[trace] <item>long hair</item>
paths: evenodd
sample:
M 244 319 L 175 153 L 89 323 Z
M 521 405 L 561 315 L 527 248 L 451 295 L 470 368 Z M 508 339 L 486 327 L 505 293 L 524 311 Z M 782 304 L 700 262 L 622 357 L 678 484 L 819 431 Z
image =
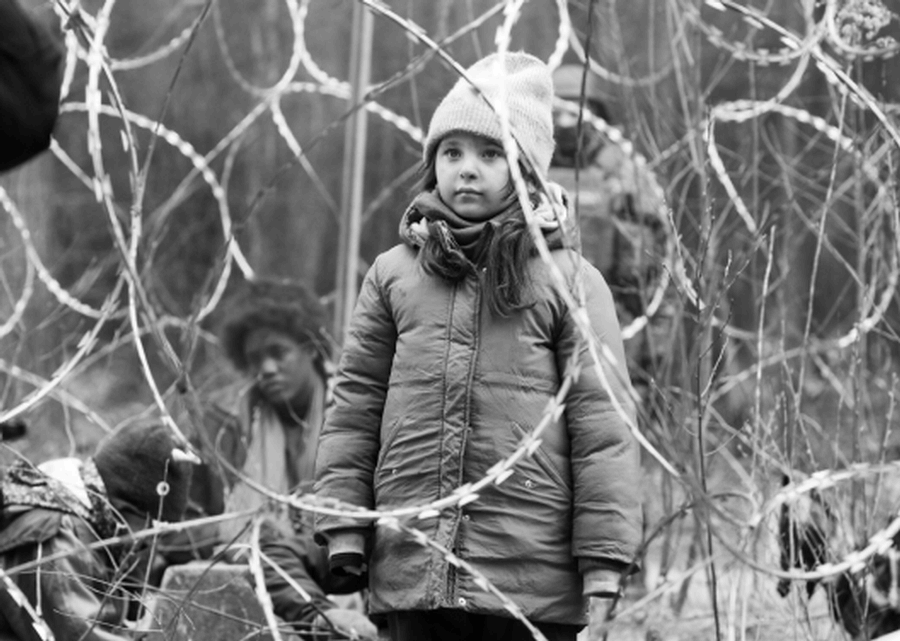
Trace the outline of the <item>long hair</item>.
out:
M 517 311 L 529 307 L 534 303 L 531 276 L 528 264 L 537 253 L 536 245 L 527 225 L 521 206 L 515 196 L 513 184 L 510 180 L 508 195 L 510 206 L 516 210 L 498 223 L 485 225 L 484 232 L 470 260 L 437 223 L 428 222 L 429 234 L 419 253 L 419 258 L 426 273 L 437 276 L 451 283 L 461 282 L 475 268 L 483 268 L 486 302 L 491 313 L 501 317 L 508 317 Z M 435 154 L 433 153 L 424 161 L 416 187 L 417 191 L 433 191 L 437 185 L 435 166 Z M 530 171 L 520 162 L 520 167 L 527 183 L 534 185 L 535 181 Z

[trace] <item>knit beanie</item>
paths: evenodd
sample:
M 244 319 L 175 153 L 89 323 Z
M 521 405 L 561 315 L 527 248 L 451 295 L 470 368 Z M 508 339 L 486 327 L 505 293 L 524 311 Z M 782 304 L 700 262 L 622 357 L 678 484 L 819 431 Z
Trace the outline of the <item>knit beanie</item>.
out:
M 106 488 L 108 496 L 126 502 L 155 519 L 172 522 L 180 520 L 186 507 L 193 463 L 185 456 L 186 447 L 171 429 L 158 420 L 144 420 L 126 424 L 117 428 L 101 440 L 93 457 L 94 462 Z
M 432 117 L 423 150 L 423 159 L 430 159 L 441 139 L 451 132 L 467 132 L 495 140 L 502 140 L 500 117 L 492 107 L 500 107 L 502 86 L 506 87 L 506 102 L 512 134 L 537 171 L 543 175 L 547 173 L 554 148 L 552 111 L 553 87 L 551 73 L 545 63 L 532 55 L 522 52 L 508 52 L 502 56 L 497 53 L 491 54 L 472 65 L 465 73 L 484 96 L 480 95 L 466 77 L 461 77 L 437 107 Z M 505 80 L 500 77 L 503 72 L 498 66 L 505 62 Z

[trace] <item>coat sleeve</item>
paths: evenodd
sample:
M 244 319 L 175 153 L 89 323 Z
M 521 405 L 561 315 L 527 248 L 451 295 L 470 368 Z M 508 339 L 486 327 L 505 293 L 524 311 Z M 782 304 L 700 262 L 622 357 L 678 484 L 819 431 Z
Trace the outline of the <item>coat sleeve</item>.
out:
M 281 536 L 275 531 L 261 538 L 260 549 L 289 576 L 306 594 L 301 593 L 278 572 L 266 563 L 264 569 L 266 587 L 271 597 L 275 614 L 294 626 L 297 632 L 308 631 L 317 614 L 335 607 L 334 603 L 327 598 L 326 594 L 347 594 L 364 589 L 367 579 L 366 575 L 338 577 L 329 572 L 325 549 L 314 543 L 309 532 L 293 537 Z
M 580 364 L 581 370 L 566 399 L 565 415 L 571 443 L 571 466 L 573 482 L 573 552 L 583 572 L 598 565 L 622 569 L 632 563 L 642 537 L 639 448 L 627 422 L 634 424 L 635 415 L 620 329 L 611 292 L 601 274 L 582 259 L 581 273 L 585 296 L 585 310 L 595 338 L 609 349 L 615 362 L 603 357 L 599 348 L 602 375 L 598 372 L 582 334 L 577 327 L 571 310 L 566 314 L 557 349 L 558 366 L 563 373 L 573 359 Z
M 28 15 L 16 0 L 0 0 L 0 171 L 9 170 L 49 147 L 51 133 L 59 113 L 59 102 L 63 65 L 62 37 L 53 33 Z
M 380 428 L 396 344 L 397 329 L 379 274 L 382 260 L 378 258 L 365 277 L 344 344 L 334 388 L 334 404 L 329 412 L 322 430 L 318 447 L 315 490 L 318 497 L 338 499 L 350 504 L 367 508 L 373 508 L 373 478 L 380 445 Z M 365 527 L 359 519 L 319 515 L 316 520 L 317 540 L 326 541 L 336 531 Z

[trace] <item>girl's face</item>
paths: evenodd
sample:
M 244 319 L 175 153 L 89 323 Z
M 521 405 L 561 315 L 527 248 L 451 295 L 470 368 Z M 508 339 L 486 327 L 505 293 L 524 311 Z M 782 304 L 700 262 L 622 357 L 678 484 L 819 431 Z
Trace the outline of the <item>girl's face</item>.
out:
M 443 202 L 462 218 L 480 222 L 491 218 L 503 209 L 509 192 L 510 176 L 508 164 L 501 145 L 493 140 L 465 132 L 455 132 L 443 138 L 437 146 L 435 160 L 435 173 L 438 192 Z

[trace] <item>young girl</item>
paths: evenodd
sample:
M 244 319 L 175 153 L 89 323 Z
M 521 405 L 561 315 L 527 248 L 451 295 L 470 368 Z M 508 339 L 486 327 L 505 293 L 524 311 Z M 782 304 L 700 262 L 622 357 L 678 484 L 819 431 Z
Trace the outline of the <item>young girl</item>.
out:
M 318 494 L 367 508 L 385 509 L 424 504 L 445 497 L 462 485 L 483 479 L 494 464 L 509 457 L 539 421 L 575 358 L 582 368 L 567 397 L 564 414 L 543 432 L 541 447 L 518 463 L 511 477 L 480 492 L 477 500 L 410 524 L 477 570 L 510 599 L 548 639 L 573 639 L 588 619 L 588 596 L 609 597 L 617 593 L 619 576 L 634 559 L 641 529 L 638 448 L 597 374 L 587 346 L 526 225 L 503 150 L 499 117 L 468 81 L 462 78 L 436 108 L 424 146 L 424 188 L 408 209 L 401 224 L 402 243 L 378 257 L 365 278 L 339 366 L 334 407 L 323 426 L 316 465 Z M 370 571 L 370 613 L 386 615 L 392 639 L 531 639 L 531 634 L 495 597 L 477 586 L 475 577 L 449 562 L 440 551 L 420 545 L 406 533 L 348 518 L 321 516 L 317 524 L 317 538 L 328 545 L 333 572 Z M 466 72 L 492 104 L 499 104 L 498 65 L 505 64 L 508 114 L 537 201 L 536 174 L 546 175 L 553 149 L 551 105 L 553 90 L 549 68 L 530 54 L 489 55 Z M 573 292 L 580 281 L 594 334 L 615 354 L 616 366 L 603 365 L 620 405 L 631 411 L 622 342 L 611 295 L 600 273 L 563 244 L 562 231 L 552 216 L 542 216 L 545 239 Z

